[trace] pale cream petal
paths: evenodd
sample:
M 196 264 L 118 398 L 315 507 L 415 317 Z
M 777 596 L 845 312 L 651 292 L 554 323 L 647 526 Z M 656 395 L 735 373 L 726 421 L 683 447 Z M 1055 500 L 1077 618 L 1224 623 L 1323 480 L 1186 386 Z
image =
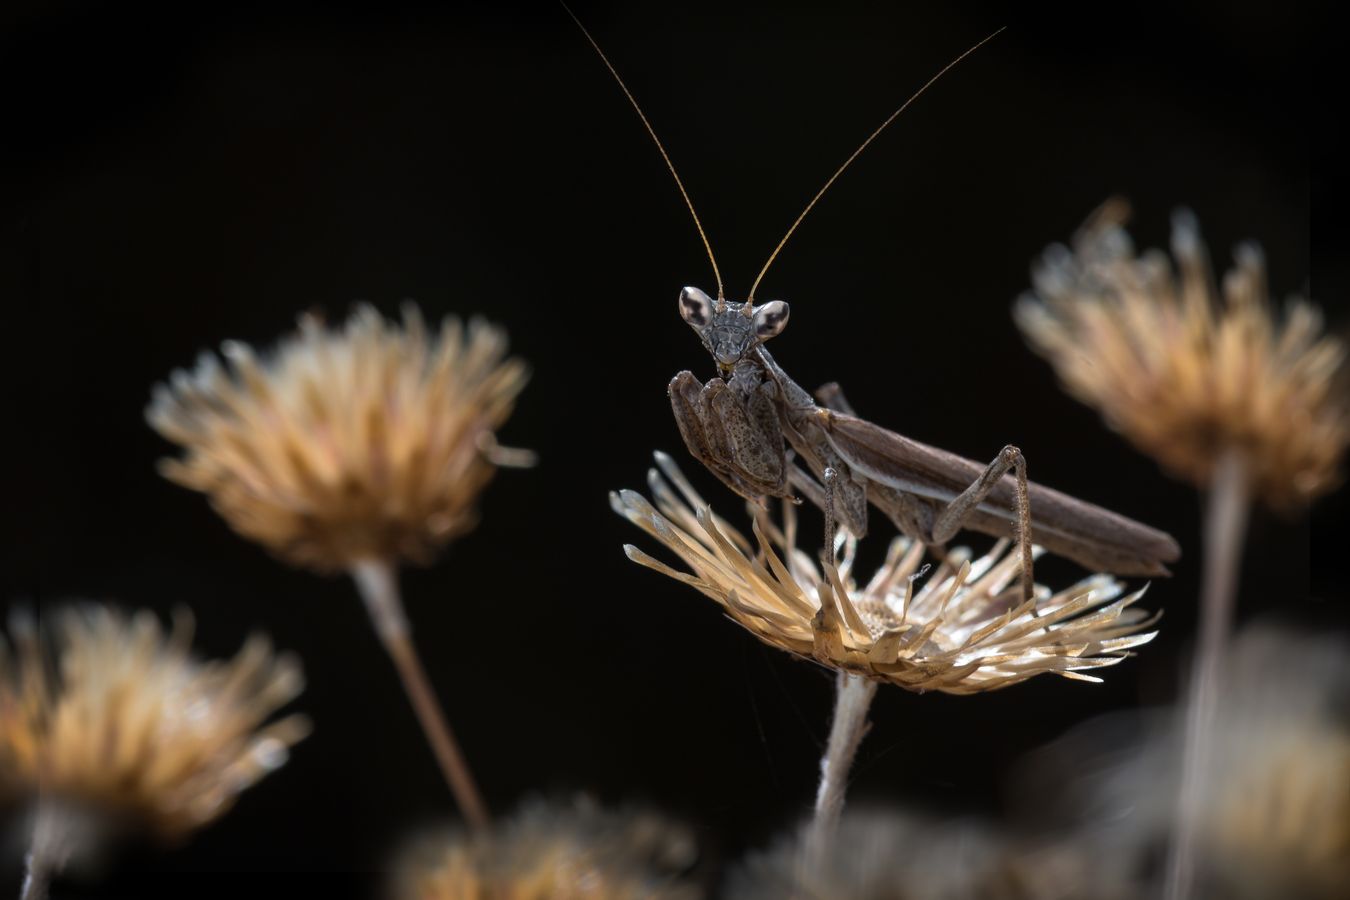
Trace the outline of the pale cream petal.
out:
M 738 623 L 764 642 L 831 667 L 920 691 L 936 690 L 961 694 L 1004 687 L 1043 673 L 1094 681 L 1079 671 L 1115 665 L 1157 634 L 1148 630 L 1158 619 L 1130 608 L 1142 596 L 1143 589 L 1122 597 L 1123 586 L 1108 575 L 1095 575 L 1058 594 L 1037 586 L 1034 599 L 1011 607 L 999 597 L 1016 578 L 1020 564 L 1006 540 L 978 559 L 961 547 L 949 553 L 921 587 L 923 547 L 900 538 L 892 543 L 882 568 L 862 590 L 853 581 L 851 565 L 857 541 L 843 534 L 835 545 L 837 563 L 818 573 L 808 554 L 788 543 L 796 528 L 790 507 L 780 528 L 761 509 L 752 510 L 753 543 L 703 506 L 691 507 L 701 500 L 668 457 L 662 456 L 649 477 L 660 511 L 633 491 L 611 493 L 613 509 L 657 539 L 695 573 L 682 572 L 628 545 L 624 551 L 636 562 L 693 587 L 713 599 Z

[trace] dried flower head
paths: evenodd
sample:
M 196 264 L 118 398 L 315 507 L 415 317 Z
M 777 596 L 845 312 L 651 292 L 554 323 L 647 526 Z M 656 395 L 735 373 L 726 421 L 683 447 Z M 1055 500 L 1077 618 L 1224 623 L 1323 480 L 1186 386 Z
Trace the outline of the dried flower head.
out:
M 1239 634 L 1227 666 L 1215 726 L 1214 757 L 1206 777 L 1202 835 L 1212 868 L 1233 881 L 1223 893 L 1230 896 L 1344 897 L 1350 894 L 1350 706 L 1350 641 L 1343 635 L 1301 632 L 1260 624 Z
M 323 571 L 341 570 L 365 559 L 427 561 L 441 545 L 475 525 L 475 500 L 496 469 L 492 457 L 494 431 L 505 422 L 528 375 L 522 362 L 504 357 L 505 333 L 476 319 L 465 330 L 456 318 L 446 318 L 437 336 L 430 336 L 416 307 L 407 305 L 401 326 L 386 321 L 370 306 L 359 307 L 342 330 L 328 330 L 313 316 L 301 316 L 298 332 L 261 361 L 244 343 L 228 342 L 222 346 L 225 367 L 211 353 L 202 354 L 194 372 L 175 371 L 168 385 L 157 385 L 146 418 L 163 436 L 187 449 L 183 460 L 164 460 L 160 471 L 173 481 L 209 495 L 213 505 L 237 532 L 257 541 L 290 563 Z
M 1052 245 L 1033 269 L 1034 290 L 1017 303 L 1014 316 L 1034 349 L 1052 363 L 1070 394 L 1100 410 L 1109 424 L 1179 477 L 1207 487 L 1218 458 L 1227 451 L 1241 453 L 1253 489 L 1275 508 L 1306 503 L 1338 483 L 1338 466 L 1350 436 L 1350 418 L 1339 381 L 1346 352 L 1343 342 L 1323 334 L 1320 311 L 1300 298 L 1289 298 L 1282 321 L 1272 311 L 1262 254 L 1256 244 L 1244 244 L 1236 250 L 1236 268 L 1226 274 L 1220 296 L 1195 219 L 1188 211 L 1174 215 L 1172 241 L 1176 271 L 1160 250 L 1137 255 L 1123 225 L 1129 211 L 1122 201 L 1109 201 L 1075 235 L 1072 248 Z
M 1284 885 L 1307 897 L 1343 897 L 1350 893 L 1350 732 L 1320 729 L 1300 732 L 1287 731 L 1263 739 L 1259 750 L 1230 768 L 1233 780 L 1223 791 L 1215 793 L 1209 813 L 1207 842 L 1218 869 L 1246 872 L 1268 889 Z
M 1344 635 L 1303 632 L 1259 624 L 1240 631 L 1220 678 L 1209 764 L 1203 769 L 1198 829 L 1199 872 L 1204 896 L 1340 898 L 1350 895 L 1350 676 L 1350 644 Z M 1051 815 L 1054 825 L 1092 842 L 1117 870 L 1146 887 L 1159 852 L 1172 832 L 1182 766 L 1182 715 L 1173 711 L 1141 718 L 1137 712 L 1095 719 L 1033 756 L 1022 775 L 1022 790 L 1037 816 Z M 1075 780 L 1064 779 L 1068 768 L 1078 773 Z
M 787 505 L 782 529 L 758 512 L 753 524 L 757 547 L 711 512 L 667 455 L 656 454 L 663 475 L 652 469 L 648 481 L 658 508 L 631 490 L 610 495 L 614 510 L 655 537 L 680 556 L 695 574 L 678 572 L 628 544 L 624 550 L 632 560 L 692 586 L 717 602 L 733 620 L 767 643 L 836 669 L 919 691 L 938 690 L 961 695 L 1003 687 L 1046 672 L 1087 681 L 1101 680 L 1080 672 L 1120 663 L 1129 649 L 1149 642 L 1157 632 L 1143 631 L 1157 620 L 1132 607 L 1144 590 L 1120 598 L 1122 585 L 1107 575 L 1095 575 L 1054 595 L 1038 585 L 1034 600 L 1021 605 L 1015 592 L 1004 593 L 1020 572 L 1017 554 L 1006 555 L 1006 540 L 978 560 L 963 548 L 950 553 L 922 584 L 924 547 L 900 536 L 891 543 L 885 563 L 866 586 L 859 588 L 852 579 L 857 540 L 841 529 L 835 543 L 834 563 L 821 570 L 809 555 L 795 547 L 795 515 Z
M 974 820 L 947 820 L 891 811 L 846 812 L 824 853 L 813 853 L 806 831 L 780 840 L 767 851 L 752 854 L 732 875 L 727 895 L 735 900 L 1029 900 L 1127 900 L 1135 896 L 1126 889 L 1097 879 L 1089 861 L 1071 845 L 1045 845 L 1013 840 L 990 825 Z
M 263 724 L 275 711 L 298 695 L 304 682 L 296 660 L 274 654 L 265 638 L 254 636 L 229 663 L 199 661 L 190 654 L 191 619 L 179 615 L 172 633 L 165 633 L 154 615 L 144 610 L 130 617 L 101 605 L 71 607 L 42 617 L 42 634 L 27 617 L 12 616 L 9 632 L 16 651 L 11 658 L 0 641 L 0 791 L 13 796 L 72 806 L 114 825 L 132 824 L 165 838 L 180 837 L 224 814 L 241 791 L 286 762 L 289 747 L 308 733 L 308 723 L 300 716 Z
M 406 855 L 398 868 L 394 895 L 400 900 L 668 900 L 694 900 L 700 893 L 681 878 L 694 861 L 695 849 L 691 836 L 684 830 L 650 813 L 605 811 L 583 798 L 568 804 L 533 803 L 491 832 L 451 835 L 422 840 Z

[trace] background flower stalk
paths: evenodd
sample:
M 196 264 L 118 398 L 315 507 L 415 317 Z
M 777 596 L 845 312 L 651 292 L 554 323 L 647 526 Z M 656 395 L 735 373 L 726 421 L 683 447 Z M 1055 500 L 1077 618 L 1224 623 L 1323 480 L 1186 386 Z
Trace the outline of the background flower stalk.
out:
M 396 570 L 388 562 L 365 560 L 353 564 L 352 576 L 367 608 L 375 631 L 393 661 L 403 686 L 435 757 L 460 809 L 471 826 L 481 830 L 491 824 L 488 809 L 416 651 L 399 591 Z
M 204 353 L 193 372 L 175 371 L 168 385 L 157 386 L 146 418 L 161 434 L 185 447 L 185 457 L 161 463 L 166 478 L 204 493 L 232 527 L 291 564 L 321 572 L 346 571 L 353 576 L 379 638 L 389 652 L 435 756 L 468 821 L 479 829 L 488 823 L 487 811 L 415 650 L 397 584 L 396 567 L 402 562 L 428 563 L 447 542 L 475 526 L 477 498 L 500 464 L 531 464 L 533 454 L 499 446 L 494 432 L 506 421 L 528 376 L 523 362 L 506 356 L 506 334 L 476 318 L 467 327 L 447 316 L 437 334 L 429 333 L 416 306 L 405 305 L 402 325 L 388 322 L 370 306 L 360 306 L 342 329 L 327 330 L 314 316 L 301 316 L 299 331 L 264 359 L 237 341 L 223 345 L 226 366 Z
M 1204 576 L 1202 585 L 1199 641 L 1185 700 L 1180 792 L 1178 797 L 1177 830 L 1167 864 L 1166 897 L 1177 899 L 1191 896 L 1207 780 L 1204 773 L 1210 767 L 1214 751 L 1216 709 L 1221 693 L 1220 681 L 1232 629 L 1240 573 L 1243 542 L 1250 505 L 1249 478 L 1241 453 L 1231 450 L 1223 455 L 1214 471 L 1204 524 Z
M 1202 777 L 1210 762 L 1218 683 L 1232 626 L 1246 521 L 1253 498 L 1283 511 L 1303 506 L 1340 483 L 1340 463 L 1350 436 L 1350 407 L 1344 395 L 1345 344 L 1322 333 L 1321 312 L 1300 298 L 1290 298 L 1281 320 L 1272 311 L 1262 254 L 1256 244 L 1244 244 L 1235 251 L 1236 265 L 1217 288 L 1194 216 L 1184 210 L 1173 217 L 1172 248 L 1176 269 L 1159 250 L 1137 255 L 1123 225 L 1129 211 L 1123 201 L 1112 200 L 1096 212 L 1075 236 L 1072 249 L 1053 245 L 1033 270 L 1034 291 L 1019 300 L 1014 315 L 1034 349 L 1051 361 L 1070 393 L 1100 410 L 1106 421 L 1167 469 L 1208 493 L 1199 640 L 1186 698 L 1185 748 L 1174 839 L 1167 866 L 1166 895 L 1174 900 L 1190 896 L 1195 878 L 1196 832 Z

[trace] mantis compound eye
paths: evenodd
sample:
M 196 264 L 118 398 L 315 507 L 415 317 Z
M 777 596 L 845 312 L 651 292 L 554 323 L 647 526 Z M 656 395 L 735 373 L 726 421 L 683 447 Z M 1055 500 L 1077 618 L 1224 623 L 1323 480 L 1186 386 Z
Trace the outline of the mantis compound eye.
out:
M 686 287 L 680 292 L 679 305 L 681 316 L 688 324 L 697 329 L 701 329 L 708 325 L 711 320 L 713 309 L 713 301 L 707 294 L 694 287 Z
M 754 309 L 753 316 L 753 324 L 756 337 L 761 341 L 765 341 L 775 336 L 781 332 L 787 323 L 789 315 L 789 307 L 787 303 L 782 301 L 771 301 Z

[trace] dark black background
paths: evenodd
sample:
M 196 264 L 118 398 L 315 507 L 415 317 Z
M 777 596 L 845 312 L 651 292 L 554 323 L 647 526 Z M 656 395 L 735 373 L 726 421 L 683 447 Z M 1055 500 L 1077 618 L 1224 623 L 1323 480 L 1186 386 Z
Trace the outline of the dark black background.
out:
M 644 800 L 697 826 L 710 873 L 808 810 L 831 697 L 829 674 L 756 643 L 698 595 L 624 560 L 622 542 L 651 543 L 607 509 L 607 490 L 641 486 L 652 448 L 682 452 L 664 392 L 677 369 L 711 375 L 704 351 L 676 314 L 675 295 L 688 282 L 713 290 L 709 267 L 673 184 L 621 93 L 565 14 L 548 3 L 468 9 L 400 4 L 185 5 L 177 12 L 58 2 L 10 10 L 0 40 L 8 190 L 4 270 L 23 302 L 9 332 L 19 427 L 6 442 L 25 455 L 6 491 L 17 514 L 3 552 L 6 603 L 93 597 L 161 610 L 191 606 L 205 654 L 230 655 L 255 627 L 303 655 L 310 686 L 298 704 L 317 724 L 289 764 L 183 849 L 129 855 L 93 895 L 189 894 L 205 886 L 368 895 L 402 836 L 450 814 L 450 800 L 349 582 L 292 571 L 232 534 L 200 498 L 160 480 L 152 464 L 171 449 L 142 423 L 150 385 L 227 337 L 268 345 L 305 309 L 341 316 L 358 299 L 391 312 L 412 297 L 431 315 L 482 312 L 503 325 L 536 374 L 502 440 L 541 452 L 539 469 L 503 472 L 482 498 L 483 523 L 431 568 L 406 573 L 406 598 L 429 669 L 493 808 L 504 813 L 528 793 L 588 788 L 607 801 Z M 973 699 L 880 691 L 852 794 L 955 812 L 999 812 L 1001 777 L 1014 758 L 1100 711 L 1170 699 L 1194 624 L 1200 502 L 1060 392 L 1049 368 L 1026 349 L 1007 314 L 1035 256 L 1113 192 L 1133 200 L 1140 244 L 1165 243 L 1170 210 L 1191 205 L 1220 264 L 1239 239 L 1262 242 L 1277 296 L 1310 289 L 1310 169 L 1303 22 L 1293 9 L 1210 12 L 1116 5 L 1101 19 L 1082 6 L 1033 13 L 988 3 L 801 7 L 582 3 L 577 9 L 633 88 L 676 162 L 708 229 L 732 297 L 741 296 L 780 234 L 830 172 L 904 97 L 966 47 L 1004 23 L 1010 30 L 946 77 L 861 158 L 801 228 L 759 292 L 793 302 L 792 322 L 773 352 L 803 386 L 838 379 L 864 416 L 981 461 L 1010 441 L 1025 450 L 1033 478 L 1172 531 L 1187 551 L 1173 579 L 1154 584 L 1147 605 L 1166 608 L 1163 636 L 1096 686 L 1048 678 Z M 1243 617 L 1270 612 L 1322 624 L 1345 622 L 1330 576 L 1312 576 L 1309 523 L 1256 515 L 1241 597 Z M 727 515 L 740 504 L 692 464 L 687 469 Z M 1061 586 L 1078 573 L 1053 562 L 1037 572 Z

